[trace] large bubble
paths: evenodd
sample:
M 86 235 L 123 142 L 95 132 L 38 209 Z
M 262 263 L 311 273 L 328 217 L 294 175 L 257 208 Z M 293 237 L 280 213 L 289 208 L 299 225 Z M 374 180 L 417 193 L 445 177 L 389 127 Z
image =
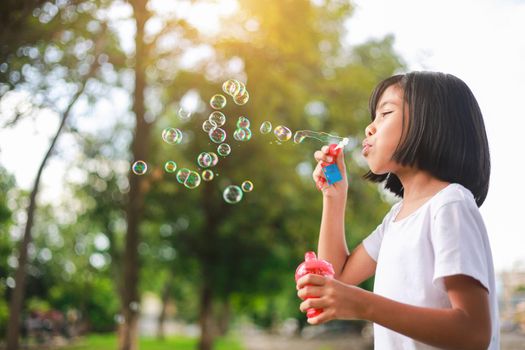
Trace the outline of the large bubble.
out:
M 132 166 L 132 171 L 137 175 L 144 175 L 147 171 L 147 166 L 146 162 L 140 160 L 135 162 L 134 162 Z
M 219 144 L 225 141 L 227 134 L 226 136 L 226 131 L 218 127 L 211 130 L 210 129 L 209 135 L 210 139 L 215 143 L 217 143 Z
M 241 201 L 243 197 L 243 192 L 239 186 L 233 185 L 229 185 L 231 186 L 226 187 L 223 192 L 223 196 L 224 200 L 228 203 L 233 204 L 237 203 Z
M 227 102 L 226 97 L 220 94 L 215 94 L 210 100 L 210 106 L 214 109 L 221 109 L 225 107 Z
M 278 140 L 283 142 L 286 141 L 290 140 L 292 136 L 292 133 L 290 129 L 289 130 L 286 126 L 278 125 L 274 130 L 274 134 L 277 138 Z
M 170 128 L 165 128 L 162 133 L 162 138 L 166 143 L 171 144 L 180 144 L 182 140 L 183 136 L 182 132 L 178 129 L 169 127 Z

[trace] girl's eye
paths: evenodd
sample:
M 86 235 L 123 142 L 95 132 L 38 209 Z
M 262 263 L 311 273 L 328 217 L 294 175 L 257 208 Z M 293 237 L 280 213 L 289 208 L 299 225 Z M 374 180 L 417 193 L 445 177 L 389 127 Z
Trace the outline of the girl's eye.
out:
M 382 117 L 384 117 L 389 114 L 393 113 L 393 111 L 390 111 L 382 113 Z

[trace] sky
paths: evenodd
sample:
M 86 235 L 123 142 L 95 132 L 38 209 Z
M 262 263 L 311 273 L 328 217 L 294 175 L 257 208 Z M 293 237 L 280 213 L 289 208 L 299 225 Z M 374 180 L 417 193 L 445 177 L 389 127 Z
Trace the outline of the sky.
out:
M 508 270 L 520 263 L 525 269 L 525 230 L 520 219 L 524 208 L 525 190 L 518 176 L 525 173 L 525 158 L 520 153 L 524 148 L 521 141 L 525 127 L 525 109 L 521 105 L 525 88 L 525 40 L 521 37 L 525 31 L 525 1 L 499 0 L 454 0 L 428 1 L 406 0 L 356 0 L 354 15 L 346 22 L 348 33 L 344 43 L 352 45 L 393 34 L 395 38 L 394 49 L 407 62 L 409 70 L 435 70 L 453 74 L 465 81 L 473 91 L 484 115 L 491 151 L 492 170 L 490 190 L 481 210 L 489 234 L 496 271 Z M 50 138 L 57 126 L 57 118 L 50 113 L 45 114 L 36 120 L 25 120 L 13 129 L 0 130 L 0 163 L 16 176 L 19 186 L 27 189 L 31 187 L 38 166 L 48 146 Z M 65 165 L 55 158 L 43 174 L 42 196 L 51 200 L 58 198 L 63 181 Z M 120 115 L 119 107 L 108 104 L 106 114 Z

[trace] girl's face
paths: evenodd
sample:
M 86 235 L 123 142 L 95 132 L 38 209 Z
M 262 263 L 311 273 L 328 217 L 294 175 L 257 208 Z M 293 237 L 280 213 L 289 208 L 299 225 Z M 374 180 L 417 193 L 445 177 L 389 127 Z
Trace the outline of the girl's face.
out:
M 400 142 L 402 136 L 403 116 L 403 89 L 397 85 L 391 85 L 382 94 L 376 107 L 376 113 L 374 121 L 369 124 L 365 130 L 366 137 L 363 143 L 362 153 L 367 161 L 371 171 L 375 174 L 385 174 L 390 172 L 395 173 L 402 167 L 392 159 L 393 154 Z

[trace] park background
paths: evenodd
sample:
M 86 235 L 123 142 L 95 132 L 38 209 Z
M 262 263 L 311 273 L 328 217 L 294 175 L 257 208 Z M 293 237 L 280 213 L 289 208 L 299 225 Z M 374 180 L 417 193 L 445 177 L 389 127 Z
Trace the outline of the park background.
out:
M 323 144 L 310 139 L 298 145 L 290 141 L 281 143 L 257 130 L 264 120 L 296 130 L 307 129 L 360 139 L 369 120 L 367 98 L 377 82 L 393 73 L 421 69 L 444 71 L 459 76 L 473 89 L 484 114 L 492 155 L 491 189 L 481 211 L 487 225 L 498 275 L 504 333 L 519 337 L 524 318 L 525 280 L 523 229 L 519 221 L 525 190 L 518 184 L 525 167 L 519 143 L 525 124 L 520 103 L 525 89 L 525 41 L 520 37 L 525 30 L 525 4 L 521 1 L 352 1 L 211 1 L 7 0 L 0 5 L 0 270 L 0 335 L 4 344 L 64 347 L 136 349 L 139 333 L 147 335 L 140 348 L 199 348 L 251 346 L 262 329 L 285 343 L 286 337 L 319 338 L 324 330 L 328 349 L 330 339 L 345 333 L 356 333 L 355 345 L 368 338 L 368 325 L 358 322 L 334 323 L 331 329 L 305 327 L 304 316 L 299 311 L 292 274 L 306 250 L 315 250 L 322 201 L 311 181 L 312 153 Z M 181 167 L 197 168 L 196 156 L 215 147 L 200 127 L 211 111 L 208 98 L 221 91 L 222 82 L 233 77 L 246 83 L 251 98 L 245 106 L 237 106 L 229 99 L 225 109 L 231 154 L 218 162 L 215 179 L 189 191 L 161 167 L 170 158 Z M 359 177 L 366 171 L 358 150 L 348 149 L 346 158 L 351 181 L 346 224 L 347 240 L 352 248 L 373 229 L 391 205 L 392 197 Z M 65 319 L 69 329 L 31 333 L 8 324 L 26 325 L 32 316 Z M 223 188 L 246 180 L 254 182 L 254 190 L 233 206 L 222 199 Z M 239 143 L 230 137 L 240 114 L 251 119 L 253 139 Z M 167 126 L 183 129 L 184 143 L 167 146 L 159 135 Z M 151 165 L 147 174 L 139 177 L 130 172 L 130 164 L 139 158 Z M 180 120 L 177 112 L 182 105 L 195 110 L 190 120 Z

